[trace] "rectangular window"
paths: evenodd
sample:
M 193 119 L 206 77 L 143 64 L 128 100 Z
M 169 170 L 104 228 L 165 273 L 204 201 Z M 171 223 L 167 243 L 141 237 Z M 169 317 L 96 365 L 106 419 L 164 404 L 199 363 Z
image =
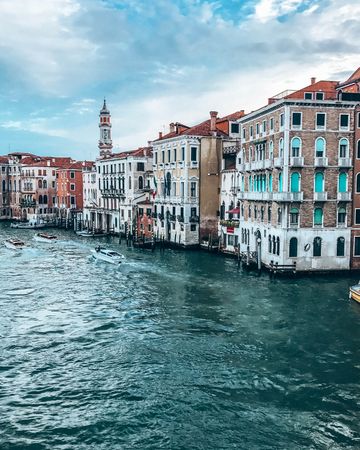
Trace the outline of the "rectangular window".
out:
M 160 162 L 164 163 L 165 161 L 165 152 L 163 149 L 162 154 L 162 161 Z
M 181 147 L 181 160 L 184 161 L 185 161 L 185 147 Z
M 171 151 L 172 150 L 168 149 L 167 156 L 167 162 L 170 163 L 171 159 Z
M 70 184 L 70 189 L 71 191 L 75 191 L 75 184 Z
M 239 124 L 237 123 L 231 123 L 231 133 L 238 134 L 239 132 Z
M 340 129 L 345 130 L 347 130 L 349 127 L 349 115 L 347 114 L 340 114 Z
M 191 147 L 191 160 L 192 162 L 196 162 L 197 160 L 197 147 Z
M 196 197 L 196 182 L 191 182 L 190 187 L 190 196 L 192 197 Z
M 157 164 L 158 162 L 158 154 L 156 151 L 154 154 L 155 159 L 154 163 Z
M 274 118 L 270 118 L 270 131 L 273 131 L 274 129 Z
M 292 115 L 292 127 L 296 129 L 300 129 L 301 127 L 302 117 L 302 113 L 297 112 L 293 112 Z
M 325 125 L 326 117 L 325 113 L 317 113 L 316 116 L 316 129 L 321 129 L 319 130 L 325 129 Z
M 265 133 L 266 133 L 266 120 L 264 120 L 262 124 L 262 132 Z
M 357 128 L 360 128 L 360 113 L 358 113 L 357 116 Z
M 324 100 L 324 93 L 322 92 L 316 92 L 315 96 L 316 100 Z
M 145 169 L 145 167 L 144 162 L 138 162 L 137 165 L 137 171 L 144 171 Z
M 75 173 L 74 172 L 70 172 L 70 178 L 73 179 L 75 178 Z
M 256 123 L 256 134 L 258 137 L 259 133 L 259 123 Z
M 72 196 L 70 198 L 70 203 L 71 205 L 75 205 L 75 198 L 76 197 Z
M 356 225 L 360 225 L 360 209 L 358 208 L 356 208 L 355 211 L 355 223 Z
M 176 162 L 177 158 L 177 150 L 175 147 L 173 150 L 173 161 Z
M 312 92 L 305 92 L 304 95 L 304 99 L 312 100 Z
M 191 224 L 190 227 L 190 231 L 196 231 L 197 226 L 195 225 L 197 224 Z
M 250 129 L 250 138 L 253 138 L 253 127 L 251 124 Z
M 355 237 L 354 240 L 354 256 L 360 256 L 360 237 Z
M 280 114 L 280 128 L 283 128 L 284 126 L 284 114 L 282 114 L 284 113 Z
M 242 134 L 243 136 L 242 135 L 243 139 L 246 139 L 246 131 L 245 127 L 243 127 L 243 132 Z

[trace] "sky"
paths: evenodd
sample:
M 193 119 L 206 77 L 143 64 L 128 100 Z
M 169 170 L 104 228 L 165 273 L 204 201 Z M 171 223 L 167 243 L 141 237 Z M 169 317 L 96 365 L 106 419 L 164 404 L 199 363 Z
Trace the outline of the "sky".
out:
M 98 155 L 98 114 L 105 96 L 112 115 L 112 134 L 115 151 L 134 149 L 156 138 L 159 131 L 167 132 L 170 121 L 193 125 L 208 118 L 210 110 L 218 110 L 220 117 L 242 109 L 249 112 L 265 104 L 268 98 L 286 89 L 297 89 L 310 84 L 310 77 L 343 81 L 360 66 L 358 41 L 360 34 L 360 0 L 89 0 L 0 0 L 0 154 L 16 151 L 28 151 L 41 155 L 69 155 L 77 159 L 95 159 Z

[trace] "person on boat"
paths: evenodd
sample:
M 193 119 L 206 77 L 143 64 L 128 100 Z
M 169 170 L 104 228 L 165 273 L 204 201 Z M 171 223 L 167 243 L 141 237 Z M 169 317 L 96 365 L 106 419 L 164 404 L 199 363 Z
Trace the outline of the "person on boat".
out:
M 101 248 L 102 247 L 98 246 L 96 248 L 95 246 L 95 251 L 98 252 L 100 252 Z

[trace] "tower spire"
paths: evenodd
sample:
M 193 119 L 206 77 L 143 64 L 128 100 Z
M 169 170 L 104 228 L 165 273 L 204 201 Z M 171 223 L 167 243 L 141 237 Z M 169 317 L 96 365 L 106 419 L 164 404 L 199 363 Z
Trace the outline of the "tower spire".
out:
M 112 148 L 113 148 L 111 136 L 111 116 L 110 112 L 107 107 L 106 103 L 106 99 L 104 96 L 104 101 L 102 109 L 100 110 L 99 119 L 100 136 L 99 143 L 98 148 L 99 146 L 100 157 L 103 158 L 110 156 L 112 153 Z

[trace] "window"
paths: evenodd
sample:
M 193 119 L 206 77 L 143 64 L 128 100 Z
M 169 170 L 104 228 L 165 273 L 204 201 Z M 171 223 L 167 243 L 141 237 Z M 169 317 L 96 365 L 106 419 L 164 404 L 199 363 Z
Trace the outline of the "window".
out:
M 282 114 L 284 113 L 280 114 L 280 129 L 284 127 L 284 114 Z
M 325 113 L 317 113 L 316 116 L 316 128 L 317 130 L 321 130 L 325 129 L 326 116 Z
M 137 171 L 143 171 L 145 170 L 145 166 L 144 162 L 138 162 L 137 165 Z
M 315 237 L 313 241 L 313 256 L 316 257 L 316 256 L 319 257 L 321 256 L 321 249 L 322 239 L 319 237 Z
M 346 138 L 342 138 L 339 142 L 339 158 L 347 158 L 349 153 L 348 151 L 349 149 L 349 143 L 347 139 Z
M 143 188 L 143 183 L 144 185 L 143 181 L 143 177 L 141 175 L 138 179 L 138 187 L 141 191 Z
M 354 256 L 360 256 L 360 237 L 355 237 L 354 240 Z
M 192 197 L 196 197 L 196 182 L 191 182 L 190 185 L 190 196 Z
M 253 138 L 253 127 L 251 124 L 250 129 L 250 138 Z
M 344 256 L 345 256 L 345 241 L 344 237 L 339 237 L 337 240 L 337 250 L 336 255 L 341 257 Z
M 265 119 L 262 123 L 262 133 L 264 133 L 265 135 L 266 131 L 266 121 Z
M 75 190 L 75 184 L 70 184 L 70 190 L 73 191 Z
M 359 172 L 356 176 L 356 193 L 360 193 L 360 174 Z
M 282 219 L 282 212 L 281 208 L 278 208 L 278 215 L 277 219 L 278 219 L 277 221 L 279 225 L 281 225 Z
M 231 133 L 238 134 L 239 132 L 239 124 L 237 123 L 231 123 Z
M 349 114 L 340 114 L 340 120 L 339 118 L 340 124 L 340 129 L 343 130 L 348 130 L 349 128 Z
M 311 100 L 312 100 L 312 92 L 305 92 L 304 95 L 304 99 Z
M 70 203 L 71 205 L 75 205 L 75 198 L 76 197 L 72 196 L 70 198 Z
M 360 159 L 360 140 L 358 140 L 357 143 L 357 151 L 356 155 L 357 159 Z
M 269 144 L 269 159 L 273 159 L 273 141 L 270 141 Z M 359 142 L 360 144 L 360 141 Z
M 191 147 L 191 160 L 192 162 L 196 162 L 197 160 L 197 147 Z
M 256 123 L 256 134 L 258 137 L 259 133 L 259 123 Z
M 292 115 L 292 127 L 296 129 L 300 129 L 301 127 L 302 117 L 302 113 L 297 112 L 293 112 Z
M 346 209 L 344 207 L 340 207 L 338 210 L 338 225 L 345 225 L 346 223 Z M 360 213 L 359 215 L 359 225 L 360 223 Z
M 75 178 L 75 173 L 74 172 L 70 172 L 70 178 L 73 179 Z
M 279 257 L 280 251 L 280 239 L 278 236 L 276 239 L 276 253 Z
M 43 199 L 43 203 L 46 204 L 48 203 L 48 199 L 47 195 L 44 195 Z
M 291 208 L 290 211 L 290 224 L 293 225 L 298 225 L 299 219 L 299 212 L 298 208 Z
M 318 157 L 324 157 L 325 155 L 325 145 L 326 143 L 324 138 L 320 137 L 316 139 L 315 146 L 315 156 Z
M 297 257 L 297 255 L 298 241 L 296 237 L 292 237 L 290 240 L 289 247 L 289 257 Z
M 323 209 L 321 208 L 315 208 L 314 211 L 314 226 L 322 226 L 323 222 Z
M 268 252 L 271 253 L 272 251 L 272 239 L 270 234 L 268 237 Z
M 300 156 L 300 152 L 301 142 L 299 138 L 298 137 L 294 137 L 291 142 L 291 156 L 294 157 L 298 157 Z
M 270 131 L 274 131 L 274 118 L 270 118 Z
M 272 212 L 270 205 L 268 208 L 268 219 L 267 217 L 268 223 L 271 223 L 271 216 L 272 218 L 271 210 Z
M 324 192 L 324 174 L 321 172 L 316 172 L 315 175 L 315 192 Z
M 300 192 L 300 174 L 297 172 L 293 172 L 291 175 L 290 184 L 291 192 Z
M 282 175 L 281 171 L 278 175 L 278 192 L 282 192 L 283 190 L 283 185 L 282 181 L 283 179 L 282 180 Z
M 173 150 L 173 161 L 176 162 L 177 158 L 177 150 L 175 147 Z
M 181 147 L 181 160 L 184 161 L 185 161 L 185 147 Z
M 192 232 L 196 231 L 197 227 L 196 224 L 191 224 L 190 227 L 190 231 L 194 231 Z
M 284 153 L 284 142 L 283 138 L 280 138 L 279 143 L 279 157 L 282 158 Z
M 164 165 L 165 162 L 165 152 L 166 151 L 162 150 L 161 155 L 162 156 L 161 161 Z
M 315 96 L 316 100 L 324 100 L 324 93 L 322 92 L 316 92 Z
M 338 184 L 338 192 L 347 192 L 347 173 L 343 172 L 342 171 L 339 175 Z

